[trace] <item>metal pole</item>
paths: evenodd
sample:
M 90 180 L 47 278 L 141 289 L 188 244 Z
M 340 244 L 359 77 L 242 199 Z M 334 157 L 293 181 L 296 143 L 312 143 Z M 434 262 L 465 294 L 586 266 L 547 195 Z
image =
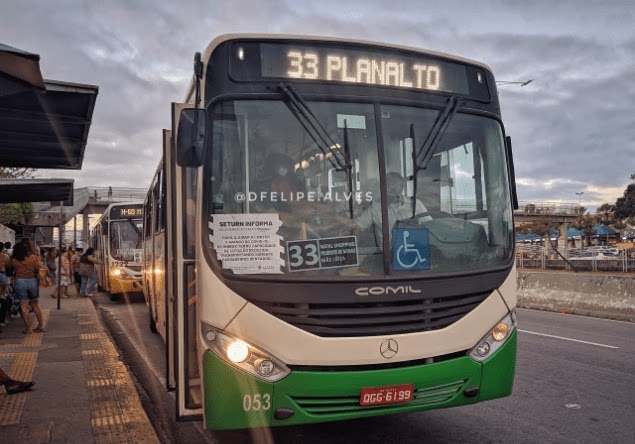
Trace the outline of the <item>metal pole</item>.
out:
M 57 271 L 58 269 L 57 278 L 57 309 L 59 310 L 61 307 L 61 283 L 62 261 L 62 239 L 63 217 L 63 201 L 60 201 L 59 225 L 58 232 L 59 241 L 58 258 L 58 264 Z

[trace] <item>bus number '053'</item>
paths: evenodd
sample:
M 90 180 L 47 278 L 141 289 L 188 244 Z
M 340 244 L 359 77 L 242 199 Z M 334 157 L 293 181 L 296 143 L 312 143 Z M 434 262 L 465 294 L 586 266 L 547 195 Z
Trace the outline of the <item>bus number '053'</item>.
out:
M 270 395 L 268 394 L 260 395 L 262 394 L 256 394 L 252 395 L 245 395 L 243 399 L 243 408 L 245 412 L 252 411 L 259 411 L 261 410 L 266 411 L 271 408 Z

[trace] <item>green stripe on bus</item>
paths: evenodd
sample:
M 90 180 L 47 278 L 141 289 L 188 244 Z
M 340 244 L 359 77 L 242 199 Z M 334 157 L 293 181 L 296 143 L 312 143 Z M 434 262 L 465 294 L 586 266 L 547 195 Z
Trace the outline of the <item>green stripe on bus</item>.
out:
M 510 395 L 513 384 L 516 354 L 516 332 L 496 353 L 481 365 L 467 356 L 436 363 L 392 369 L 343 372 L 318 372 L 296 371 L 275 384 L 267 383 L 231 366 L 210 352 L 204 354 L 205 412 L 208 428 L 219 430 L 326 422 L 465 405 Z M 415 392 L 413 400 L 406 403 L 374 406 L 359 406 L 359 396 L 362 388 L 404 384 L 414 384 Z M 275 409 L 290 409 L 295 413 L 286 419 L 274 419 Z M 466 397 L 462 392 L 468 387 L 480 387 L 480 396 Z

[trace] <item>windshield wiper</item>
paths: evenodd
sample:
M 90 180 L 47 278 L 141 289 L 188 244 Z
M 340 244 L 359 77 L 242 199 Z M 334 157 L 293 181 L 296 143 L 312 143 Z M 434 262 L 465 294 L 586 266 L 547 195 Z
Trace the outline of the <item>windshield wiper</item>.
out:
M 462 104 L 462 100 L 457 96 L 451 96 L 447 101 L 445 107 L 441 110 L 421 147 L 417 152 L 414 148 L 416 146 L 415 142 L 414 125 L 410 125 L 410 136 L 413 141 L 413 154 L 414 176 L 412 205 L 413 219 L 415 215 L 417 192 L 417 178 L 419 171 L 426 169 L 427 165 L 435 151 L 436 148 L 452 119 Z
M 436 119 L 423 144 L 415 156 L 416 171 L 425 169 L 429 160 L 434 153 L 435 149 L 453 117 L 456 113 L 458 109 L 462 104 L 462 100 L 458 96 L 453 96 L 448 99 L 445 107 L 439 114 Z
M 345 157 L 341 159 L 341 153 L 336 149 L 337 145 L 319 121 L 313 112 L 292 85 L 287 84 L 280 82 L 279 88 L 289 101 L 284 102 L 296 118 L 304 128 L 325 156 L 338 171 L 347 171 L 349 175 L 351 166 Z M 330 151 L 331 156 L 326 157 Z
M 292 113 L 314 141 L 318 147 L 333 166 L 336 171 L 345 171 L 347 176 L 347 187 L 349 195 L 349 214 L 351 219 L 353 219 L 352 176 L 352 164 L 350 156 L 348 136 L 348 128 L 346 120 L 344 122 L 344 150 L 343 159 L 341 158 L 342 154 L 338 149 L 339 145 L 333 140 L 305 101 L 292 85 L 287 84 L 280 82 L 279 88 L 287 98 L 289 102 L 284 102 Z M 327 155 L 331 152 L 331 156 Z
M 352 192 L 353 188 L 352 181 L 352 164 L 350 154 L 347 120 L 345 118 L 344 123 L 344 155 L 346 164 L 347 180 L 347 185 L 349 194 L 348 204 L 349 202 L 349 211 L 350 219 L 353 219 L 353 201 Z
M 138 227 L 137 227 L 135 223 L 132 219 L 128 219 L 126 220 L 130 223 L 137 234 L 139 236 L 143 235 L 142 234 Z

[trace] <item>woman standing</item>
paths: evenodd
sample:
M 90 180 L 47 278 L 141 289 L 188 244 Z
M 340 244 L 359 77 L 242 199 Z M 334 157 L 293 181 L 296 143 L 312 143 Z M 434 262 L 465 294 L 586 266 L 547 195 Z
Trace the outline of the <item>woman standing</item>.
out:
M 54 286 L 57 281 L 57 251 L 54 249 L 50 249 L 46 254 L 44 258 L 44 264 L 49 270 L 53 279 L 52 284 L 53 282 Z
M 92 247 L 87 249 L 85 253 L 80 258 L 80 269 L 79 273 L 81 277 L 81 286 L 80 290 L 81 296 L 92 296 L 97 282 L 97 278 L 94 264 L 100 263 L 93 254 L 94 251 Z
M 48 270 L 44 267 L 36 253 L 28 254 L 28 247 L 24 243 L 20 243 L 15 246 L 10 263 L 13 267 L 15 271 L 14 290 L 16 299 L 20 304 L 20 312 L 25 325 L 23 333 L 28 334 L 34 332 L 43 332 L 43 315 L 38 301 L 39 295 L 39 287 L 36 277 L 41 269 Z M 29 318 L 29 306 L 32 308 L 37 320 L 37 327 L 32 330 Z
M 6 268 L 9 263 L 10 258 L 4 251 L 4 244 L 0 242 L 0 327 L 6 327 L 5 320 L 12 303 L 11 299 L 7 297 L 7 291 L 9 280 L 6 272 Z
M 60 297 L 65 299 L 68 298 L 67 289 L 70 284 L 70 264 L 67 251 L 63 248 L 60 256 L 61 262 L 61 272 L 58 268 L 59 260 L 55 262 L 55 273 L 60 272 L 60 283 L 59 288 L 57 288 L 50 294 L 53 298 L 57 297 L 57 293 L 59 290 Z M 56 281 L 53 285 L 57 285 Z

